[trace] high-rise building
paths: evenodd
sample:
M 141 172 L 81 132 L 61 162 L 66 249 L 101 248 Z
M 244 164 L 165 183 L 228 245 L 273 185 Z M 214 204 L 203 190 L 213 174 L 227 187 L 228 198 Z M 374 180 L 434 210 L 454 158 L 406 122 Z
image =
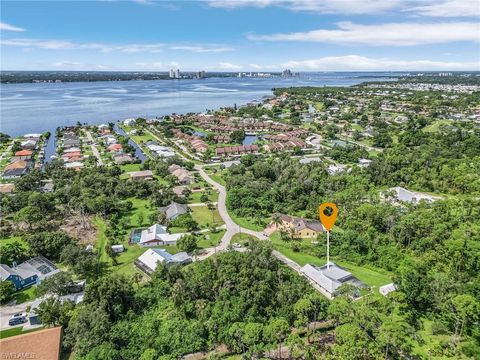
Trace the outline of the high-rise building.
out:
M 293 75 L 290 69 L 286 69 L 282 71 L 282 77 L 292 77 Z
M 205 78 L 205 74 L 206 74 L 204 70 L 200 71 L 197 73 L 197 78 L 200 79 Z
M 174 73 L 176 79 L 179 79 L 180 77 L 180 70 L 178 69 L 176 69 Z
M 169 78 L 174 78 L 175 77 L 174 70 L 172 69 L 170 69 L 169 74 Z

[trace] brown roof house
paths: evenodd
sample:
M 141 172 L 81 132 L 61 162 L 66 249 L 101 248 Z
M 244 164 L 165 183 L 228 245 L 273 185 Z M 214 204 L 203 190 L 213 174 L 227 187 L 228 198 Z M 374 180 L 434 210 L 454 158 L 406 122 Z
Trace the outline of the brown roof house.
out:
M 145 170 L 143 171 L 139 171 L 129 172 L 130 178 L 133 180 L 142 180 L 140 179 L 147 180 L 153 180 L 153 172 L 150 170 Z
M 275 231 L 285 231 L 289 232 L 293 230 L 295 235 L 296 236 L 302 238 L 311 238 L 316 237 L 325 231 L 320 221 L 316 220 L 311 220 L 293 216 L 286 215 L 284 214 L 276 213 L 272 216 L 274 220 L 269 224 L 265 230 L 265 232 L 269 235 Z
M 62 332 L 62 327 L 56 327 L 14 336 L 0 340 L 0 359 L 23 359 L 60 360 L 60 351 Z

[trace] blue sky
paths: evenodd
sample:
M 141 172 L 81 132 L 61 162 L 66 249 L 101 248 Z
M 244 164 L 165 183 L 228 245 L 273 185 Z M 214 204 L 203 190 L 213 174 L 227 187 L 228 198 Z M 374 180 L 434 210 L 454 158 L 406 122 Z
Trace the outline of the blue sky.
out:
M 480 70 L 480 0 L 276 0 L 114 1 L 1 1 L 1 70 L 115 70 L 168 71 L 171 67 L 187 71 L 276 71 L 287 68 L 297 71 L 420 70 Z

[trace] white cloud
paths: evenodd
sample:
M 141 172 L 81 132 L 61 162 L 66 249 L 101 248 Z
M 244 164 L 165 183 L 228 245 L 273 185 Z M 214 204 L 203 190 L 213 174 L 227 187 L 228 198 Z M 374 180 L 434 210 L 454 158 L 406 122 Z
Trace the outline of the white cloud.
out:
M 367 25 L 357 24 L 350 22 L 342 22 L 337 24 L 338 30 L 322 29 L 305 32 L 287 33 L 283 33 L 268 35 L 258 35 L 252 34 L 248 35 L 249 40 L 272 41 L 292 41 L 315 42 L 356 45 L 385 46 L 409 46 L 416 45 L 446 43 L 458 41 L 479 41 L 480 24 L 473 22 L 462 22 L 430 23 L 426 24 L 420 23 L 394 23 Z
M 416 70 L 420 71 L 427 70 L 478 70 L 480 66 L 480 62 L 448 62 L 429 60 L 400 60 L 385 58 L 373 58 L 357 55 L 347 55 L 345 56 L 332 56 L 306 60 L 296 61 L 289 61 L 281 64 L 282 68 L 288 68 L 300 70 L 333 71 L 395 71 L 399 70 L 412 71 Z
M 103 65 L 96 64 L 82 63 L 74 61 L 61 61 L 51 64 L 51 67 L 56 68 L 60 68 L 64 70 L 69 70 L 73 69 L 78 70 L 101 70 L 108 69 L 108 67 Z
M 119 45 L 95 43 L 76 43 L 66 40 L 44 39 L 16 38 L 14 39 L 1 39 L 1 45 L 14 46 L 28 48 L 35 48 L 55 50 L 67 50 L 96 49 L 105 52 L 117 51 L 127 53 L 147 52 L 152 53 L 160 53 L 164 47 L 164 44 L 157 43 L 151 44 L 131 44 Z
M 78 67 L 82 66 L 82 64 L 77 62 L 67 61 L 61 61 L 53 64 L 54 67 L 70 67 L 68 68 L 74 67 Z
M 241 66 L 227 62 L 219 62 L 218 66 L 215 67 L 221 70 L 237 70 L 242 68 Z
M 275 6 L 285 8 L 294 11 L 299 11 L 312 12 L 324 14 L 369 14 L 380 13 L 388 11 L 407 11 L 415 15 L 437 17 L 476 17 L 480 16 L 480 2 L 477 0 L 205 0 L 209 6 L 213 7 L 231 9 L 242 7 L 250 7 L 265 8 L 271 6 Z
M 220 53 L 225 52 L 232 51 L 235 49 L 231 47 L 221 46 L 217 47 L 199 46 L 172 46 L 168 49 L 175 50 L 179 50 L 190 51 L 196 53 Z
M 165 66 L 160 62 L 147 63 L 143 62 L 138 62 L 134 64 L 139 67 L 151 69 L 159 69 Z
M 11 25 L 6 23 L 0 22 L 0 30 L 3 31 L 11 31 L 20 32 L 25 31 L 25 29 Z
M 270 6 L 276 6 L 286 8 L 295 11 L 303 11 L 323 13 L 363 14 L 378 13 L 395 8 L 401 4 L 401 0 L 313 0 L 206 0 L 209 6 L 213 7 L 231 9 L 241 7 L 253 7 L 264 8 Z
M 480 17 L 480 4 L 479 0 L 447 0 L 443 1 L 427 2 L 420 6 L 415 6 L 405 9 L 405 11 L 411 12 L 421 16 L 440 17 Z

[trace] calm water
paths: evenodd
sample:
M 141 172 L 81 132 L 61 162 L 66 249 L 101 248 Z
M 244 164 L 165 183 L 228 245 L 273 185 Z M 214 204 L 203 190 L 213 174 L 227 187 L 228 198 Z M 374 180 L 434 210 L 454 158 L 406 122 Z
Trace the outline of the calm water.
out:
M 254 78 L 211 78 L 200 80 L 173 80 L 139 81 L 58 83 L 24 84 L 0 84 L 0 131 L 12 136 L 49 131 L 54 135 L 56 127 L 75 124 L 76 122 L 97 124 L 120 120 L 131 117 L 154 117 L 175 113 L 198 112 L 223 106 L 240 105 L 272 94 L 271 89 L 275 87 L 294 86 L 349 86 L 365 81 L 383 80 L 379 76 L 398 76 L 400 73 L 313 73 L 294 78 L 272 78 L 268 79 Z M 53 141 L 49 142 L 48 150 L 53 149 Z

